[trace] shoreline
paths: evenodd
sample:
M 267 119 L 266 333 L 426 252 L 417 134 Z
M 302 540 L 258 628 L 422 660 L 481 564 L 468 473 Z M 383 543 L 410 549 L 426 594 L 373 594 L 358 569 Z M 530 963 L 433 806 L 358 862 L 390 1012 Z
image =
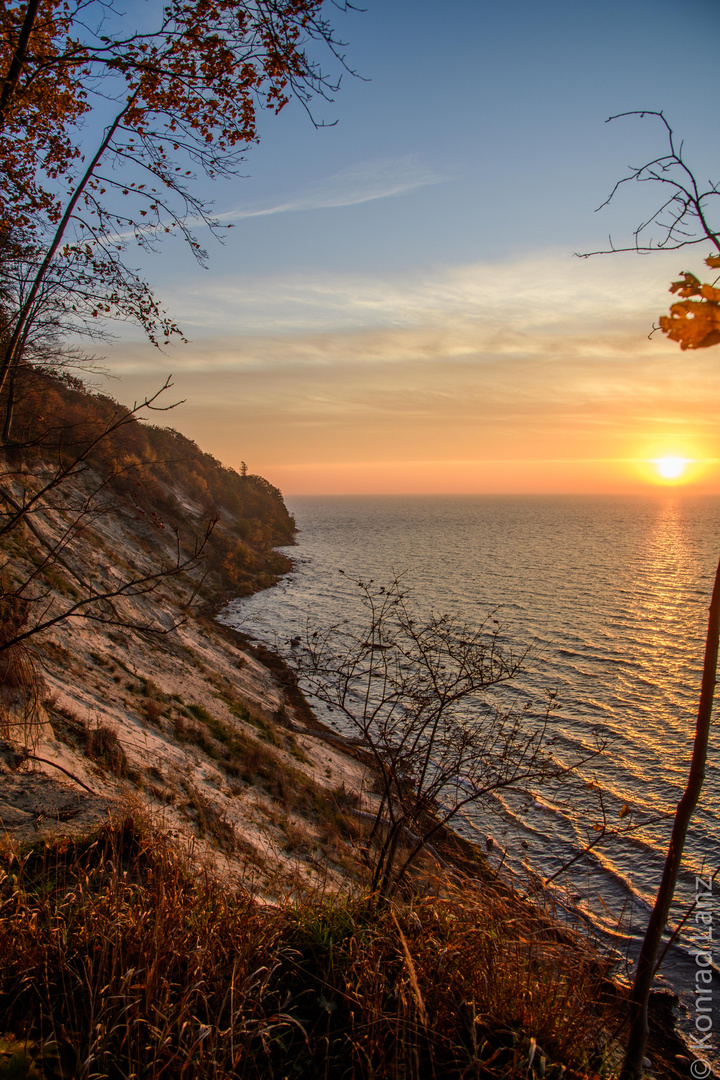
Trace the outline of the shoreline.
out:
M 196 620 L 192 633 L 185 627 L 184 650 L 193 641 L 202 665 L 212 660 L 226 666 L 229 658 L 242 661 L 246 672 L 249 664 L 256 691 L 265 695 L 269 687 L 273 687 L 273 698 L 264 702 L 288 710 L 285 720 L 274 720 L 305 744 L 321 742 L 322 750 L 317 755 L 322 762 L 332 761 L 338 769 L 343 761 L 350 769 L 344 771 L 344 783 L 350 782 L 353 775 L 362 790 L 367 760 L 360 749 L 319 721 L 306 702 L 295 677 L 285 660 L 264 646 L 251 644 L 240 631 L 202 618 Z M 55 805 L 55 813 L 47 810 L 26 823 L 26 828 L 12 828 L 7 831 L 26 841 L 42 835 L 79 835 L 93 825 L 86 812 L 72 818 L 62 821 L 62 810 L 58 810 L 58 788 L 62 789 L 67 803 L 68 782 L 53 780 L 50 768 L 38 768 L 31 773 L 14 773 L 15 777 L 33 777 L 33 783 L 40 781 L 42 795 L 47 806 Z M 689 1061 L 687 1047 L 676 1030 L 670 995 L 662 991 L 654 994 L 651 1015 L 652 1041 L 648 1052 L 651 1059 L 663 1064 L 661 1076 L 676 1080 L 688 1075 L 686 1066 L 674 1058 L 679 1055 Z M 241 872 L 235 860 L 212 845 L 203 844 L 200 835 L 190 835 L 162 814 L 155 806 L 155 820 L 164 827 L 171 839 L 201 863 L 211 862 L 222 877 L 229 876 L 240 883 L 248 868 L 247 860 Z M 95 824 L 99 823 L 122 804 L 122 796 L 113 785 L 108 769 L 89 760 L 85 766 L 84 778 L 97 789 L 101 803 L 99 807 L 92 796 L 84 796 L 74 801 L 95 810 Z M 447 828 L 451 851 L 447 851 L 455 863 L 476 875 L 480 872 L 479 850 Z M 166 691 L 184 689 L 188 699 L 187 668 L 181 666 L 179 681 L 166 685 Z M 0 766 L 0 786 L 7 795 L 9 773 Z M 209 761 L 195 761 L 198 785 Z M 263 854 L 265 861 L 283 857 L 266 846 Z M 265 888 L 261 888 L 257 897 L 270 899 Z M 153 813 L 153 793 L 149 792 L 148 806 Z M 322 765 L 314 770 L 316 780 L 326 766 Z M 77 754 L 71 768 L 80 770 Z M 281 879 L 293 890 L 288 875 Z M 207 679 L 207 671 L 200 671 L 200 679 Z M 131 753 L 132 741 L 127 740 L 126 749 Z M 276 888 L 281 887 L 281 880 L 276 878 Z M 98 644 L 93 639 L 87 646 Z
M 688 1044 L 686 1033 L 682 1030 L 679 1016 L 680 998 L 677 992 L 669 988 L 663 987 L 652 989 L 649 1006 L 650 1040 L 648 1054 L 662 1064 L 662 1075 L 670 1080 L 679 1080 L 688 1076 L 691 1062 L 700 1061 Z M 219 626 L 241 641 L 244 648 L 280 675 L 281 680 L 301 706 L 307 718 L 308 724 L 316 730 L 317 735 L 334 743 L 344 752 L 354 757 L 364 758 L 361 748 L 346 737 L 330 729 L 317 718 L 300 690 L 295 674 L 284 658 L 262 643 L 250 640 L 248 635 L 223 622 Z M 444 830 L 477 858 L 482 859 L 483 854 L 478 846 L 465 839 L 448 826 Z M 711 1064 L 710 1071 L 704 1076 L 709 1080 L 720 1080 L 720 1072 L 715 1064 Z M 512 875 L 508 880 L 500 867 L 496 874 L 515 892 L 516 888 Z M 366 758 L 367 764 L 372 769 L 372 762 Z M 713 1058 L 717 1054 L 713 1046 Z M 573 912 L 569 910 L 568 915 L 572 917 Z

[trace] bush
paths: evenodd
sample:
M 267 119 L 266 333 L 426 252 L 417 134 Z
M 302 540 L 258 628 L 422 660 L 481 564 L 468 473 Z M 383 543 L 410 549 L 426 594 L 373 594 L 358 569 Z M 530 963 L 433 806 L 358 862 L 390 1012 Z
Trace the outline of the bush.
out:
M 85 751 L 88 757 L 96 762 L 108 771 L 121 778 L 127 775 L 127 760 L 125 752 L 118 739 L 116 732 L 108 726 L 99 724 L 94 728 L 88 728 L 86 733 Z

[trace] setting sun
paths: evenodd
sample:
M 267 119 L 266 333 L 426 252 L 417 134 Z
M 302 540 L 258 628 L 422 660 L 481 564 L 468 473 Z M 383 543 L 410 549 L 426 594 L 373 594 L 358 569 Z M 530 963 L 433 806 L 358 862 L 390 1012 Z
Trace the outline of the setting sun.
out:
M 707 486 L 717 475 L 717 467 L 720 463 L 720 459 L 699 439 L 686 438 L 682 442 L 671 439 L 664 440 L 664 445 L 645 445 L 641 451 L 642 455 L 635 459 L 633 463 L 636 477 L 644 483 L 657 488 L 692 488 L 698 493 L 702 490 L 706 490 Z
M 652 461 L 659 476 L 665 480 L 677 480 L 682 477 L 690 463 L 689 459 L 683 458 L 676 456 L 665 456 Z

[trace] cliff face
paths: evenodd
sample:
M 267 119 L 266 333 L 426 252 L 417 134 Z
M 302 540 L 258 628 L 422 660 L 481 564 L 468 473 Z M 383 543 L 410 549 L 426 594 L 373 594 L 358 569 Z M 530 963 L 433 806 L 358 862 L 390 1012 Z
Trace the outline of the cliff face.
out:
M 259 476 L 242 476 L 224 467 L 177 432 L 146 425 L 111 401 L 54 379 L 36 379 L 19 405 L 15 447 L 5 452 L 0 491 L 3 506 L 0 665 L 0 829 L 26 840 L 42 829 L 82 832 L 109 813 L 140 805 L 177 837 L 266 889 L 283 888 L 298 874 L 344 875 L 351 863 L 342 823 L 363 783 L 359 767 L 308 732 L 297 696 L 287 694 L 288 676 L 265 668 L 238 637 L 218 626 L 211 617 L 222 600 L 271 585 L 290 564 L 272 545 L 292 543 L 294 524 L 277 490 Z
M 86 508 L 96 516 L 104 512 L 136 517 L 148 527 L 136 533 L 141 547 L 154 546 L 161 557 L 165 548 L 174 553 L 177 534 L 186 549 L 201 539 L 209 523 L 214 522 L 213 532 L 203 551 L 201 594 L 214 598 L 244 595 L 273 584 L 291 565 L 272 548 L 293 543 L 295 526 L 278 489 L 258 475 L 240 475 L 200 450 L 194 442 L 172 429 L 142 422 L 156 417 L 171 390 L 159 394 L 149 404 L 130 411 L 104 395 L 90 394 L 76 381 L 33 372 L 29 374 L 15 409 L 13 433 L 15 446 L 3 475 L 4 484 L 19 484 L 22 491 L 37 490 L 40 481 L 68 468 L 70 473 L 43 501 L 57 509 L 59 492 L 70 498 L 76 510 L 80 505 L 72 493 L 79 480 Z M 87 515 L 78 524 L 87 524 Z
M 211 617 L 221 598 L 269 585 L 286 565 L 271 546 L 292 540 L 293 524 L 277 491 L 259 477 L 240 477 L 220 465 L 175 432 L 144 426 L 108 400 L 50 380 L 29 388 L 19 410 L 18 445 L 4 452 L 0 472 L 0 885 L 4 912 L 1 1072 L 31 1057 L 45 1061 L 41 1032 L 52 1031 L 47 1072 L 32 1075 L 58 1075 L 56 1031 L 71 1062 L 91 1060 L 100 1028 L 117 1041 L 107 1053 L 118 1061 L 134 1038 L 139 1054 L 132 1073 L 145 1075 L 152 1054 L 168 1073 L 208 1076 L 199 1045 L 233 1049 L 227 1076 L 241 1074 L 223 1010 L 240 969 L 240 982 L 231 1022 L 251 1050 L 253 1032 L 274 1031 L 290 1000 L 298 1011 L 274 1040 L 279 1076 L 300 1064 L 306 1075 L 320 1075 L 336 1062 L 349 1074 L 405 1075 L 407 1060 L 417 1060 L 428 1073 L 458 1077 L 492 1064 L 493 1074 L 529 1076 L 535 1059 L 545 1075 L 592 1079 L 599 1051 L 611 1065 L 622 999 L 606 979 L 607 961 L 596 958 L 585 942 L 499 882 L 491 883 L 479 862 L 459 864 L 444 877 L 434 868 L 415 897 L 384 908 L 352 896 L 324 906 L 300 903 L 296 912 L 249 903 L 248 892 L 272 898 L 346 885 L 356 874 L 363 822 L 378 805 L 372 778 L 311 721 L 289 673 Z M 672 1034 L 670 1017 L 648 1051 L 659 1076 L 686 1076 L 688 1059 Z M 78 985 L 68 981 L 68 961 L 89 973 L 86 983 L 107 1013 L 78 1008 Z M 156 844 L 146 823 L 138 833 L 132 818 L 140 817 L 174 838 L 175 845 Z M 47 845 L 36 842 L 25 860 L 14 859 L 15 842 L 61 838 Z M 72 1023 L 92 1014 L 92 1030 L 68 1034 Z M 190 1047 L 186 1059 L 182 1043 L 163 1034 L 174 1029 Z M 174 1028 L 156 1025 L 166 1006 Z M 209 860 L 218 875 L 196 870 Z M 347 1031 L 360 1032 L 356 1049 Z

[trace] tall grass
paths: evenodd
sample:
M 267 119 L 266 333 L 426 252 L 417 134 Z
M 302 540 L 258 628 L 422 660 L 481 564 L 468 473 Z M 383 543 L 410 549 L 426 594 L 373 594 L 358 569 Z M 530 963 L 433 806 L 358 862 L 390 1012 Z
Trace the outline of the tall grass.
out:
M 130 817 L 84 840 L 41 842 L 25 852 L 0 852 L 0 1031 L 9 1032 L 4 1055 L 48 1077 L 311 1078 L 519 1077 L 574 1078 L 602 1075 L 602 1034 L 611 1019 L 599 1001 L 604 968 L 583 943 L 504 892 L 444 880 L 434 894 L 380 907 L 367 896 L 310 897 L 291 906 L 262 906 L 243 891 L 186 865 L 178 852 Z

